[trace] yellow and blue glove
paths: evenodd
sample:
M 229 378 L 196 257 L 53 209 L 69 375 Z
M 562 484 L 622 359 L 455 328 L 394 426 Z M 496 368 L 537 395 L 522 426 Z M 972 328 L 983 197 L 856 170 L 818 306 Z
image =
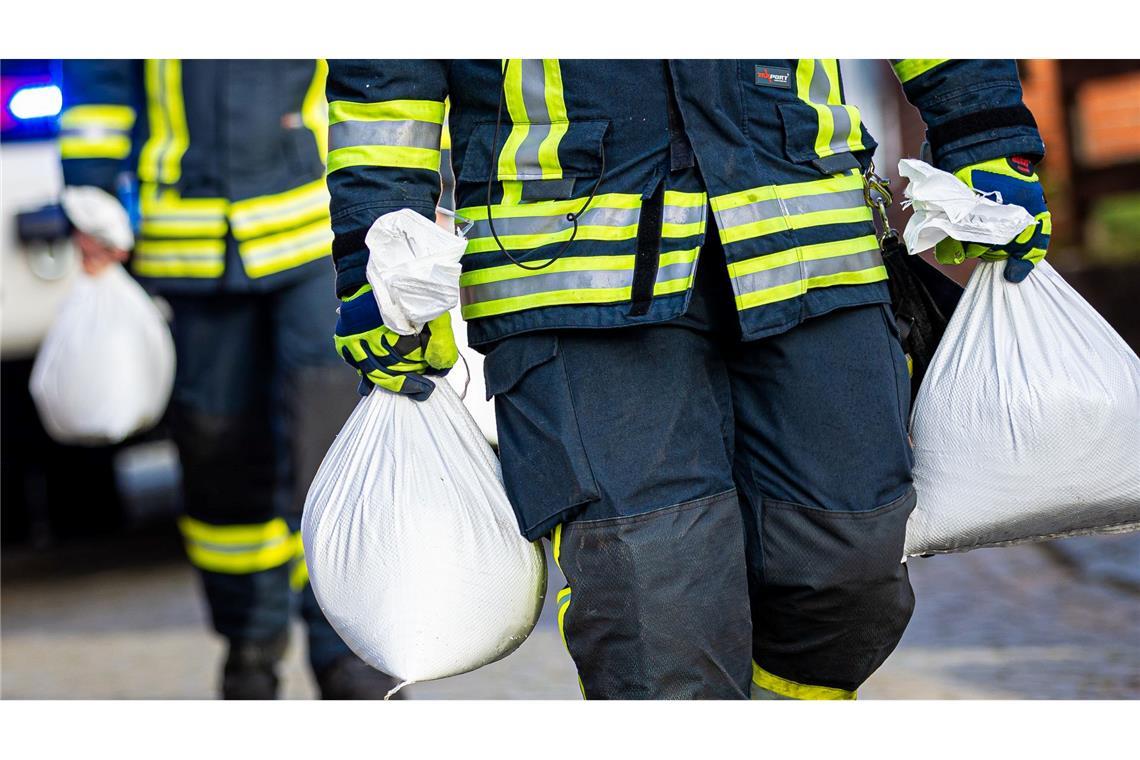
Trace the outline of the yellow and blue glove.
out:
M 935 253 L 937 260 L 944 264 L 960 264 L 967 258 L 980 257 L 985 260 L 1007 260 L 1003 273 L 1008 282 L 1018 283 L 1025 279 L 1036 264 L 1045 257 L 1051 233 L 1051 215 L 1047 208 L 1044 192 L 1032 161 L 1024 157 L 1016 156 L 977 163 L 958 170 L 954 175 L 973 189 L 983 193 L 1000 192 L 1002 203 L 1018 205 L 1026 209 L 1035 219 L 1013 240 L 1001 246 L 945 239 L 936 246 Z
M 356 369 L 361 378 L 359 389 L 360 395 L 367 395 L 374 385 L 391 392 L 400 393 L 418 401 L 426 400 L 435 389 L 435 383 L 423 375 L 444 375 L 458 360 L 458 352 L 451 326 L 450 313 L 445 313 L 428 323 L 418 335 L 400 335 L 384 325 L 371 286 L 366 285 L 342 301 L 334 336 L 336 350 L 348 364 Z

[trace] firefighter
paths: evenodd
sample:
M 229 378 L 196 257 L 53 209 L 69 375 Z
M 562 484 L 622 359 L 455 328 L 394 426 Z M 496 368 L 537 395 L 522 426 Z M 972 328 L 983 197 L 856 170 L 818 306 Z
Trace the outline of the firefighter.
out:
M 910 379 L 888 301 L 887 277 L 863 185 L 877 143 L 845 97 L 839 66 L 832 60 L 406 60 L 330 62 L 328 172 L 341 317 L 335 339 L 345 359 L 381 391 L 426 398 L 451 358 L 449 326 L 441 319 L 418 341 L 403 341 L 382 322 L 365 278 L 365 235 L 377 217 L 405 207 L 432 218 L 440 187 L 440 133 L 447 96 L 458 217 L 471 222 L 460 285 L 468 341 L 484 353 L 487 390 L 494 395 L 504 482 L 525 537 L 547 536 L 568 584 L 558 595 L 558 617 L 587 698 L 742 698 L 849 699 L 896 647 L 915 604 L 903 557 L 905 525 L 916 500 L 907 430 Z M 1006 278 L 1020 282 L 1045 254 L 1051 223 L 1034 167 L 1045 151 L 1011 61 L 910 59 L 893 64 L 908 98 L 923 114 L 935 164 L 976 187 L 1027 207 L 1037 220 L 1007 247 L 944 245 L 940 258 L 1007 257 Z
M 278 690 L 277 668 L 286 648 L 291 607 L 298 607 L 308 626 L 308 654 L 322 698 L 381 698 L 395 682 L 356 659 L 324 618 L 309 587 L 299 531 L 300 513 L 308 484 L 356 396 L 344 390 L 344 369 L 327 341 L 334 322 L 328 196 L 323 177 L 327 111 L 324 95 L 325 65 L 316 61 L 128 60 L 64 61 L 65 109 L 61 116 L 61 154 L 66 184 L 96 186 L 113 193 L 137 182 L 139 229 L 129 268 L 148 288 L 162 295 L 171 305 L 178 368 L 169 419 L 181 459 L 185 515 L 179 520 L 190 561 L 198 568 L 214 627 L 229 644 L 219 689 L 224 698 L 275 698 Z M 77 233 L 85 267 L 90 273 L 129 256 Z

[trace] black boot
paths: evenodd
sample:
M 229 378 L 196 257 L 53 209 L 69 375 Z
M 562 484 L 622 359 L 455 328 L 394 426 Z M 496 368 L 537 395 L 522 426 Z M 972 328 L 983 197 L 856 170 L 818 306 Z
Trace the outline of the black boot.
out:
M 350 654 L 337 659 L 331 664 L 315 673 L 321 696 L 323 700 L 382 700 L 390 690 L 399 683 L 397 679 L 371 667 L 354 655 Z M 391 699 L 403 699 L 402 692 L 393 695 Z
M 223 672 L 221 692 L 223 699 L 247 699 L 268 700 L 277 699 L 278 681 L 276 667 L 284 655 L 289 635 L 285 632 L 270 641 L 231 641 Z

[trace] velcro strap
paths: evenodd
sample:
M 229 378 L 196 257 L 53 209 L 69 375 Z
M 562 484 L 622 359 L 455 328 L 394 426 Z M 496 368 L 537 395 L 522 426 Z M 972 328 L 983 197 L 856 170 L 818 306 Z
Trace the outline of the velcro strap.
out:
M 1036 129 L 1037 125 L 1033 115 L 1024 104 L 1013 106 L 989 109 L 961 116 L 948 122 L 928 129 L 927 138 L 936 151 L 942 147 L 963 138 L 993 130 L 1014 127 L 1028 127 Z
M 665 183 L 662 179 L 651 197 L 642 203 L 638 225 L 637 244 L 631 296 L 632 304 L 629 315 L 638 316 L 646 314 L 652 301 L 660 260 L 660 248 L 663 218 L 663 203 Z

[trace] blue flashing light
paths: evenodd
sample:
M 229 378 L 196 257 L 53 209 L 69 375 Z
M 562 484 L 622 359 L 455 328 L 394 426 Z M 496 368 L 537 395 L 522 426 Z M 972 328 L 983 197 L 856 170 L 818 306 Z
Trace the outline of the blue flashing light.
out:
M 8 106 L 11 113 L 15 118 L 22 120 L 28 120 L 55 117 L 60 113 L 62 106 L 62 94 L 60 88 L 56 85 L 28 86 L 17 91 L 12 95 Z

